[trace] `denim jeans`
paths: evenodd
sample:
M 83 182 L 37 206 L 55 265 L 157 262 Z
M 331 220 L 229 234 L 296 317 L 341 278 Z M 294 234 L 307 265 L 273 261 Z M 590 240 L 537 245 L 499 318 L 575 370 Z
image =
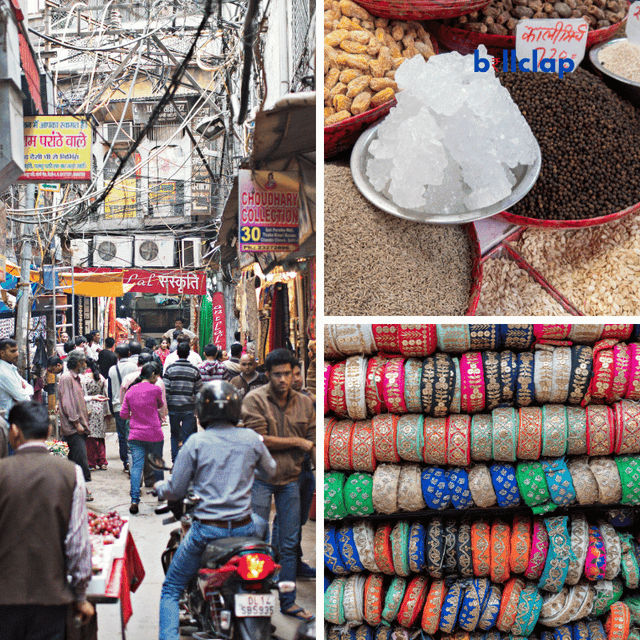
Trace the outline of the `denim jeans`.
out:
M 201 565 L 201 557 L 206 547 L 209 542 L 220 538 L 250 536 L 254 535 L 254 523 L 232 529 L 225 529 L 193 521 L 191 528 L 177 550 L 171 562 L 161 591 L 159 633 L 159 640 L 179 640 L 179 600 L 188 583 L 197 573 Z
M 196 433 L 197 427 L 195 415 L 193 410 L 187 411 L 169 410 L 169 416 L 171 435 L 171 448 L 172 462 L 175 462 L 179 449 L 179 443 L 184 444 L 190 435 Z
M 119 412 L 115 412 L 115 416 L 116 428 L 118 436 L 119 450 L 120 458 L 124 465 L 129 465 L 129 446 L 128 442 L 129 430 L 129 421 L 120 417 Z
M 131 491 L 130 489 L 131 502 L 137 504 L 140 500 L 140 488 L 146 453 L 154 453 L 162 457 L 164 441 L 154 442 L 150 442 L 138 440 L 129 440 L 132 457 L 132 463 L 130 477 Z M 157 471 L 153 470 L 157 482 L 164 479 L 164 472 L 161 470 Z
M 279 580 L 295 582 L 296 578 L 298 557 L 298 546 L 300 538 L 300 492 L 298 480 L 284 485 L 274 485 L 260 480 L 256 478 L 252 490 L 252 508 L 257 515 L 268 522 L 270 512 L 272 495 L 275 499 L 276 513 L 279 521 L 278 530 L 278 547 L 280 555 L 280 563 L 282 567 Z M 296 591 L 280 595 L 280 610 L 288 609 L 295 603 Z M 263 539 L 267 540 L 268 526 Z

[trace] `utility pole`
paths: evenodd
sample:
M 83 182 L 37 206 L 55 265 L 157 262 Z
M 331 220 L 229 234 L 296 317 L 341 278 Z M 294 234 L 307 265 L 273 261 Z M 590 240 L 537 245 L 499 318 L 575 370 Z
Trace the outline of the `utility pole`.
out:
M 18 298 L 15 332 L 15 338 L 18 344 L 18 368 L 22 376 L 27 379 L 28 360 L 27 355 L 28 351 L 27 346 L 29 334 L 29 319 L 31 304 L 30 270 L 32 255 L 31 239 L 33 232 L 33 224 L 22 224 L 22 241 L 20 267 L 20 281 L 18 285 Z M 35 185 L 30 183 L 26 187 L 26 209 L 32 211 L 35 207 Z

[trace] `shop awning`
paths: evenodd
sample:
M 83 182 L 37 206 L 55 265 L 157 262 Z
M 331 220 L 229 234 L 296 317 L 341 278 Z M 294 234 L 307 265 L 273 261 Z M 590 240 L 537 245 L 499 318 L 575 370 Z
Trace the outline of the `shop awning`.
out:
M 72 294 L 72 281 L 73 283 L 73 294 L 88 297 L 122 297 L 132 286 L 123 284 L 123 271 L 104 274 L 80 274 L 74 273 L 73 280 L 70 274 L 59 275 L 59 285 L 66 294 Z

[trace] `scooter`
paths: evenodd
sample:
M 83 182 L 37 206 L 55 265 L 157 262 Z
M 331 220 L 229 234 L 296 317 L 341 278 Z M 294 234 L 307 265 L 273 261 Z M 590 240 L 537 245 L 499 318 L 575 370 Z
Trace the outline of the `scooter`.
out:
M 271 591 L 289 592 L 295 588 L 295 582 L 276 582 L 275 577 L 281 567 L 275 561 L 272 547 L 257 537 L 233 537 L 219 539 L 208 544 L 203 554 L 198 574 L 188 585 L 180 602 L 181 616 L 181 634 L 190 634 L 196 640 L 270 640 L 272 636 L 271 618 L 275 611 L 277 596 Z M 192 520 L 191 513 L 202 498 L 190 492 L 183 500 L 168 503 L 155 509 L 156 514 L 173 513 L 172 517 L 163 520 L 163 524 L 169 524 L 179 521 L 181 526 L 171 532 L 169 541 L 161 557 L 165 575 L 180 543 L 191 527 Z M 160 456 L 148 454 L 149 463 L 154 469 L 170 470 Z

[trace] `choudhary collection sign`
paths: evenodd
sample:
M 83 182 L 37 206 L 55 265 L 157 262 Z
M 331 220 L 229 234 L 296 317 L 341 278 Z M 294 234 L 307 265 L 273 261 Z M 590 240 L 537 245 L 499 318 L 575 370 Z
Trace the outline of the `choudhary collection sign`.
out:
M 19 180 L 30 182 L 68 182 L 91 181 L 91 127 L 85 119 L 73 116 L 36 116 L 24 118 L 25 173 Z

